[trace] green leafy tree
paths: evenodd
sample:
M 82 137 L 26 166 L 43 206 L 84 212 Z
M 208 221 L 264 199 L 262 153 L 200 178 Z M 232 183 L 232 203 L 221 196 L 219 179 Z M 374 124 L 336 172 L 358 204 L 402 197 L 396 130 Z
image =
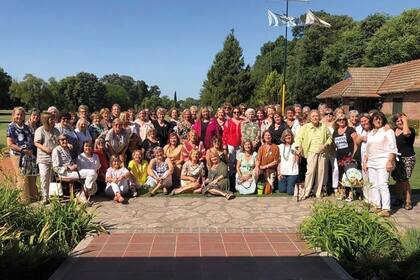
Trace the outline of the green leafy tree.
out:
M 254 106 L 263 106 L 263 105 L 275 103 L 279 98 L 280 91 L 282 84 L 283 79 L 281 75 L 276 71 L 271 71 L 266 77 L 265 81 L 261 85 L 261 86 L 256 89 L 254 95 L 252 96 L 250 104 Z
M 94 74 L 82 72 L 74 76 L 66 77 L 59 82 L 58 89 L 58 93 L 66 97 L 69 102 L 68 104 L 63 104 L 63 108 L 64 107 L 70 110 L 75 110 L 79 105 L 84 104 L 88 106 L 92 110 L 98 110 L 103 106 L 104 102 L 104 98 L 106 94 L 106 88 L 104 84 L 99 81 L 97 77 Z
M 156 109 L 160 107 L 167 109 L 171 108 L 173 104 L 173 102 L 168 96 L 164 96 L 160 97 L 155 95 L 153 95 L 149 97 L 146 97 L 143 101 L 140 106 L 140 108 L 143 108 Z
M 200 97 L 201 104 L 206 105 L 210 105 L 214 108 L 227 101 L 233 104 L 238 104 L 248 100 L 252 91 L 252 83 L 250 79 L 250 66 L 245 67 L 242 51 L 238 41 L 234 35 L 233 29 L 230 34 L 225 39 L 223 48 L 216 56 L 210 69 L 207 74 L 207 80 L 204 81 Z
M 104 104 L 105 107 L 111 108 L 113 104 L 118 104 L 121 106 L 122 110 L 126 110 L 130 107 L 132 106 L 129 96 L 125 88 L 121 86 L 114 84 L 109 83 L 105 85 L 106 87 L 105 103 Z
M 420 58 L 420 9 L 412 9 L 404 12 L 400 15 L 389 20 L 376 32 L 367 47 L 366 56 L 366 66 L 385 66 L 391 64 L 395 64 L 411 60 Z
M 115 74 L 109 74 L 102 77 L 101 80 L 104 84 L 111 84 L 119 86 L 124 88 L 129 97 L 129 99 L 133 104 L 137 104 L 141 103 L 143 99 L 149 95 L 148 89 L 148 85 L 144 81 L 140 80 L 141 81 L 135 81 L 131 76 Z
M 188 109 L 192 106 L 199 106 L 200 104 L 200 100 L 189 97 L 184 100 L 182 100 L 178 101 L 179 105 L 181 109 Z
M 8 106 L 10 106 L 12 102 L 10 98 L 9 89 L 12 83 L 12 79 L 11 76 L 9 76 L 7 72 L 5 72 L 1 67 L 0 69 L 0 92 L 1 108 L 11 108 Z
M 28 108 L 33 108 L 46 109 L 52 104 L 53 100 L 53 96 L 50 90 L 47 82 L 42 79 L 35 76 L 31 74 L 26 74 L 21 82 L 13 81 L 11 85 L 10 90 L 12 98 L 17 99 L 25 106 Z
M 149 90 L 149 92 L 148 96 L 150 97 L 155 96 L 159 97 L 161 93 L 161 92 L 160 88 L 156 85 L 152 85 Z
M 325 79 L 325 75 L 321 72 L 321 63 L 324 57 L 325 50 L 339 39 L 342 33 L 353 28 L 356 24 L 349 16 L 334 16 L 324 12 L 316 12 L 317 16 L 325 20 L 331 24 L 331 28 L 326 28 L 315 26 L 305 27 L 304 34 L 301 38 L 297 39 L 294 46 L 290 49 L 290 54 L 288 58 L 288 73 L 286 79 L 286 83 L 288 87 L 288 95 L 295 101 L 305 104 L 311 104 L 317 102 L 315 98 L 318 94 L 327 88 L 331 85 L 331 79 Z
M 257 57 L 251 71 L 251 79 L 255 86 L 256 91 L 260 86 L 266 79 L 267 75 L 274 71 L 278 73 L 283 73 L 284 69 L 284 55 L 285 39 L 282 35 L 276 39 L 276 42 L 268 42 L 264 44 L 261 48 L 260 53 Z

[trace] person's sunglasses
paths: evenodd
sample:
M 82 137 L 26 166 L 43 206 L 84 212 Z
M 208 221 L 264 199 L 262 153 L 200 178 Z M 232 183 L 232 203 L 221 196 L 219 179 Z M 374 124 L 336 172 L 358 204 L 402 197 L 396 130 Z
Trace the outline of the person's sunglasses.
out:
M 331 112 L 326 112 L 325 115 L 329 115 L 332 116 L 334 114 Z
M 232 113 L 236 114 L 240 114 L 240 112 L 239 111 L 235 111 Z
M 343 118 L 339 118 L 341 119 L 337 119 L 337 121 L 345 121 L 347 119 Z

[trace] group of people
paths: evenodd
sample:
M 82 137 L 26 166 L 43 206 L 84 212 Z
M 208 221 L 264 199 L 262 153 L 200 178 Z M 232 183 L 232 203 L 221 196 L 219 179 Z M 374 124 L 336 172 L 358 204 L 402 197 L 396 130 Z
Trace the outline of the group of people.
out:
M 155 110 L 143 109 L 138 112 L 132 109 L 122 112 L 118 103 L 90 114 L 88 106 L 80 105 L 77 113 L 58 111 L 56 107 L 51 107 L 46 111 L 31 110 L 26 121 L 25 108 L 15 107 L 7 131 L 7 142 L 24 200 L 31 201 L 39 199 L 35 179 L 39 174 L 42 200 L 47 204 L 50 193 L 50 183 L 57 177 L 83 180 L 82 190 L 76 195 L 80 202 L 85 202 L 101 188 L 117 202 L 123 202 L 127 195 L 137 196 L 140 189 L 147 189 L 152 197 L 160 191 L 166 194 L 175 195 L 188 192 L 217 195 L 232 199 L 236 191 L 242 194 L 285 192 L 304 200 L 311 196 L 322 197 L 331 185 L 337 199 L 353 200 L 353 187 L 361 187 L 363 198 L 384 216 L 390 216 L 390 199 L 388 179 L 391 173 L 397 183 L 397 202 L 407 209 L 411 209 L 411 190 L 409 181 L 415 162 L 414 145 L 415 131 L 408 127 L 408 119 L 403 113 L 393 116 L 393 124 L 389 125 L 384 114 L 376 110 L 361 114 L 354 110 L 347 113 L 341 108 L 333 109 L 322 103 L 315 110 L 297 104 L 287 107 L 282 115 L 280 106 L 269 105 L 259 109 L 247 108 L 245 104 L 235 107 L 227 103 L 214 111 L 210 108 L 193 106 L 180 112 L 175 108 L 168 110 L 161 108 Z M 360 178 L 349 174 L 350 167 L 361 172 Z

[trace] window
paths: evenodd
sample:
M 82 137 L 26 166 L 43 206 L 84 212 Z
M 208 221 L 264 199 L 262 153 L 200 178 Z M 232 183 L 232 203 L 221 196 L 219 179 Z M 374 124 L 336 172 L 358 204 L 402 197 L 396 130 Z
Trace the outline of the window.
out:
M 402 113 L 403 99 L 404 98 L 393 98 L 393 103 L 392 114 L 401 113 Z

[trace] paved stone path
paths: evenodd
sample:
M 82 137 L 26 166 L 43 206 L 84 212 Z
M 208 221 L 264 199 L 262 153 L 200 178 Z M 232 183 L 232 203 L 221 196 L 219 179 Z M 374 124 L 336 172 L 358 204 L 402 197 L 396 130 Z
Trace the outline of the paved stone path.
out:
M 104 222 L 110 226 L 110 230 L 114 232 L 128 231 L 149 232 L 230 232 L 236 231 L 243 232 L 296 232 L 297 228 L 304 218 L 311 213 L 311 206 L 318 201 L 312 198 L 298 203 L 291 197 L 241 197 L 228 201 L 220 197 L 169 197 L 159 196 L 154 198 L 144 197 L 130 199 L 128 204 L 122 205 L 110 200 L 104 200 L 96 204 L 97 212 L 97 220 Z M 398 226 L 405 228 L 415 226 L 420 227 L 420 205 L 416 204 L 413 210 L 398 209 L 391 218 L 395 220 Z

